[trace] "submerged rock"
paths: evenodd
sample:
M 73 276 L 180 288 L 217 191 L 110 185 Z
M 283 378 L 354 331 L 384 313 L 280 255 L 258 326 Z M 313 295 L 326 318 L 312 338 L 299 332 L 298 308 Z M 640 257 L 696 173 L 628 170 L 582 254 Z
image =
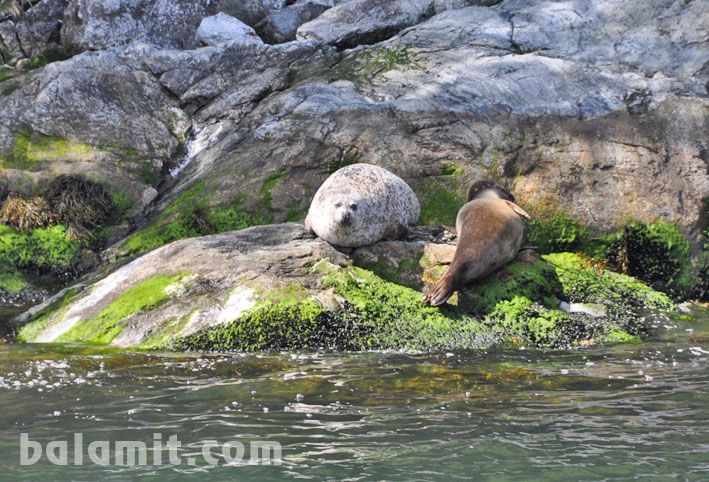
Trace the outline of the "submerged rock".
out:
M 607 340 L 632 340 L 645 332 L 639 310 L 665 310 L 673 307 L 668 298 L 631 278 L 590 265 L 576 254 L 562 253 L 535 260 L 514 262 L 461 292 L 453 304 L 435 309 L 422 303 L 421 287 L 441 275 L 452 258 L 456 246 L 433 241 L 441 238 L 439 228 L 419 228 L 409 240 L 383 242 L 356 250 L 351 256 L 310 235 L 297 223 L 253 227 L 242 231 L 179 241 L 146 254 L 78 293 L 66 294 L 19 331 L 18 339 L 28 342 L 72 341 L 128 347 L 230 350 L 318 350 L 408 349 L 425 350 L 486 347 L 498 343 L 518 343 L 554 347 Z M 609 307 L 602 317 L 560 311 L 559 300 L 577 303 L 600 303 Z

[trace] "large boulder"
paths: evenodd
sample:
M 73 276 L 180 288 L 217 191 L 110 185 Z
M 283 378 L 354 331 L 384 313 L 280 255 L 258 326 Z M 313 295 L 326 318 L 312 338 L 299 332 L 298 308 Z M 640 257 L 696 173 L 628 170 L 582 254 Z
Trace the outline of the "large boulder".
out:
M 95 50 L 104 49 L 137 41 L 151 43 L 161 47 L 182 49 L 193 48 L 197 46 L 196 32 L 202 18 L 210 15 L 214 10 L 214 0 L 160 0 L 152 1 L 120 0 L 99 1 L 87 0 L 71 0 L 64 16 L 64 25 L 62 31 L 62 42 L 75 48 Z
M 296 33 L 298 28 L 305 23 L 311 21 L 319 16 L 326 10 L 331 7 L 322 3 L 307 1 L 301 1 L 272 12 L 258 25 L 258 29 L 263 38 L 270 43 L 281 43 L 296 40 Z
M 0 22 L 0 58 L 4 58 L 5 62 L 15 59 L 34 57 L 41 55 L 66 55 L 60 41 L 60 33 L 64 12 L 69 0 L 41 0 L 30 6 L 22 15 L 17 15 L 14 20 L 10 19 Z
M 0 169 L 8 189 L 30 195 L 59 174 L 80 174 L 112 185 L 132 198 L 136 212 L 143 210 L 156 195 L 162 167 L 178 153 L 190 122 L 179 104 L 142 65 L 114 52 L 87 52 L 64 62 L 57 62 L 9 81 L 15 88 L 4 97 L 0 109 Z
M 568 346 L 603 341 L 637 341 L 646 328 L 639 320 L 639 310 L 659 310 L 673 307 L 667 298 L 628 277 L 592 267 L 576 255 L 568 253 L 513 263 L 459 294 L 453 304 L 438 309 L 422 305 L 421 285 L 440 276 L 450 263 L 456 246 L 444 242 L 439 229 L 416 230 L 408 240 L 382 242 L 356 251 L 351 258 L 319 239 L 312 238 L 301 225 L 293 223 L 256 227 L 241 231 L 180 241 L 154 251 L 126 265 L 90 287 L 65 291 L 43 309 L 34 310 L 34 321 L 20 329 L 19 339 L 30 342 L 83 342 L 128 347 L 232 350 L 403 349 L 431 350 L 486 347 L 500 342 L 550 346 Z M 572 302 L 577 309 L 586 301 L 599 308 L 592 313 L 561 311 L 560 299 Z
M 206 17 L 202 20 L 197 31 L 197 40 L 203 44 L 213 46 L 230 43 L 241 45 L 261 45 L 263 42 L 253 29 L 236 18 L 221 12 L 213 16 Z
M 350 48 L 362 44 L 373 44 L 388 38 L 407 27 L 418 23 L 433 15 L 434 11 L 433 0 L 395 0 L 384 2 L 377 0 L 351 0 L 328 10 L 318 18 L 299 27 L 296 34 L 299 39 L 309 39 L 318 40 L 342 48 Z

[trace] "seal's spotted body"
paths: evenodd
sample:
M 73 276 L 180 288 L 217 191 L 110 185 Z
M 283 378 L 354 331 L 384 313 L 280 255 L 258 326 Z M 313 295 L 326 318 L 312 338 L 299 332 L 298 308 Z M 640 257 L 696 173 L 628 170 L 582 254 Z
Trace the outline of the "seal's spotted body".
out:
M 367 164 L 353 164 L 336 171 L 324 182 L 315 195 L 306 218 L 306 227 L 332 245 L 344 247 L 358 247 L 372 244 L 383 239 L 396 239 L 402 237 L 409 227 L 418 221 L 420 210 L 419 202 L 411 188 L 399 177 L 380 167 Z

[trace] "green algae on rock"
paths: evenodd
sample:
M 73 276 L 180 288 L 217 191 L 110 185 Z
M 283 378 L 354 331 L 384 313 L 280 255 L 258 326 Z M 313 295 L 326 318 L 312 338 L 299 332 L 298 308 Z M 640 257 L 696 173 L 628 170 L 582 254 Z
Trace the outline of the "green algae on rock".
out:
M 108 344 L 121 333 L 126 326 L 125 322 L 133 315 L 145 311 L 149 311 L 156 308 L 173 296 L 179 291 L 173 288 L 189 275 L 181 273 L 173 276 L 155 276 L 127 289 L 115 300 L 94 316 L 87 319 L 74 320 L 71 326 L 57 337 L 55 341 L 66 342 L 83 342 L 100 345 Z M 66 299 L 61 302 L 59 311 L 53 314 L 48 314 L 22 328 L 18 335 L 18 339 L 25 341 L 32 341 L 40 337 L 44 331 L 65 321 L 66 313 L 66 308 L 71 299 Z
M 642 314 L 674 309 L 669 297 L 626 275 L 612 272 L 583 256 L 571 253 L 556 253 L 511 263 L 461 292 L 453 303 L 436 308 L 422 304 L 422 280 L 429 282 L 449 263 L 456 246 L 441 243 L 440 228 L 417 228 L 414 240 L 386 241 L 356 250 L 351 257 L 307 233 L 301 224 L 285 223 L 178 241 L 146 254 L 113 273 L 56 312 L 27 325 L 19 334 L 23 341 L 77 341 L 149 349 L 270 351 L 274 350 L 413 350 L 428 351 L 490 347 L 496 343 L 554 348 L 602 342 L 633 342 L 646 333 Z M 580 311 L 560 309 L 560 300 L 581 308 L 592 302 L 603 309 Z M 166 269 L 184 274 L 165 276 Z M 55 328 L 71 319 L 70 327 Z
M 141 254 L 177 240 L 242 229 L 258 224 L 266 224 L 268 220 L 261 216 L 248 213 L 241 209 L 244 199 L 243 195 L 237 195 L 230 204 L 219 206 L 208 206 L 204 189 L 204 183 L 199 181 L 183 192 L 147 227 L 130 236 L 123 245 L 122 254 L 127 255 Z M 270 177 L 263 187 L 264 200 L 269 199 L 270 207 L 270 191 L 281 178 L 281 174 Z

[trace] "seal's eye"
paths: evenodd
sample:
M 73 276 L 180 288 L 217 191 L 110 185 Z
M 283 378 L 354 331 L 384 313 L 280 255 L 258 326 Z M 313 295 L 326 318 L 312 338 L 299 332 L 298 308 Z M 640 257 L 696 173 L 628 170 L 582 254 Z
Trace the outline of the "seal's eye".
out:
M 342 203 L 338 202 L 336 204 L 335 202 L 335 207 L 338 208 L 340 208 L 342 205 Z
M 358 207 L 357 204 L 354 203 L 350 205 L 350 209 L 353 211 L 356 211 Z

